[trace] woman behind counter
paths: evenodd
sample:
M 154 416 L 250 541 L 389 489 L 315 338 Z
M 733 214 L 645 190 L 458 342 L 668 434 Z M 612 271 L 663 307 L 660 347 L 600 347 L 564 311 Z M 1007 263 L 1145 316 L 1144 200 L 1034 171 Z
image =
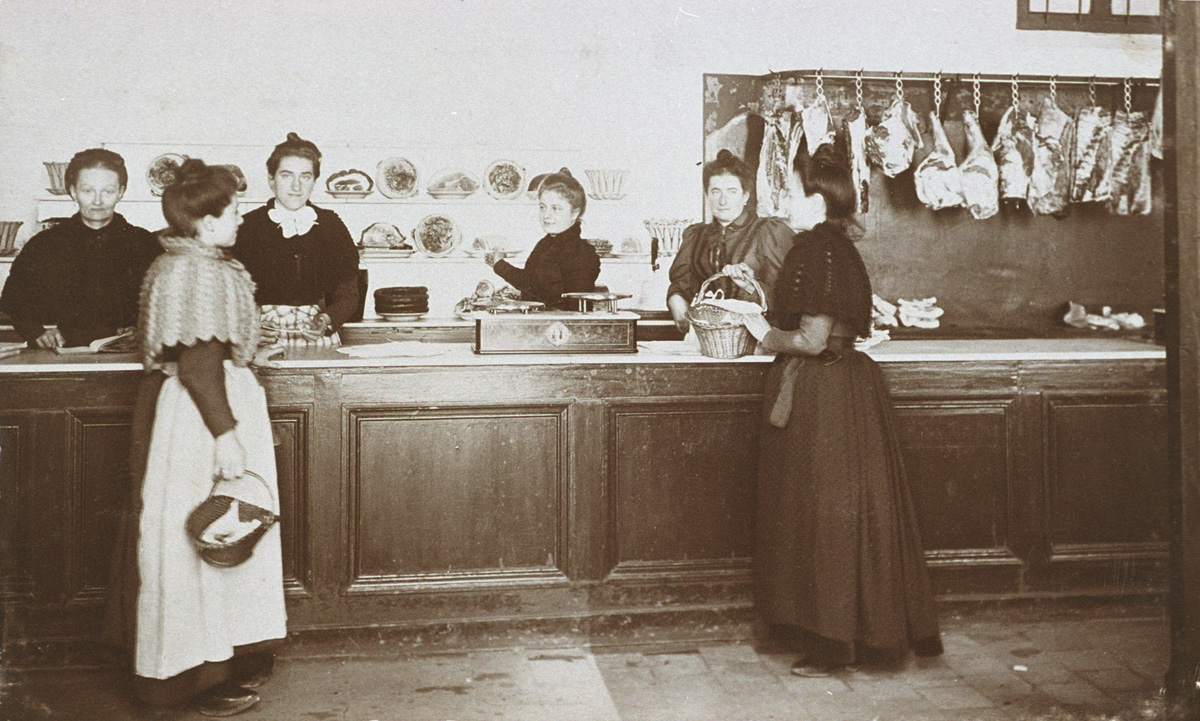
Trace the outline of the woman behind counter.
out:
M 754 181 L 754 172 L 730 151 L 722 149 L 714 160 L 705 165 L 702 173 L 708 211 L 714 216 L 712 222 L 695 224 L 685 229 L 679 250 L 669 269 L 670 285 L 667 292 L 667 306 L 678 329 L 684 333 L 689 329 L 686 315 L 689 305 L 705 280 L 729 265 L 744 264 L 753 272 L 769 299 L 778 271 L 792 243 L 794 233 L 783 220 L 776 218 L 760 218 L 747 207 Z M 723 290 L 728 297 L 738 289 L 723 278 L 709 285 L 709 290 Z
M 499 258 L 499 250 L 491 249 L 485 255 L 485 261 L 495 273 L 521 292 L 522 299 L 542 302 L 549 306 L 572 310 L 576 303 L 562 298 L 563 293 L 593 291 L 600 272 L 600 260 L 593 246 L 581 238 L 581 218 L 586 209 L 586 192 L 566 167 L 557 172 L 546 177 L 538 190 L 539 220 L 546 234 L 531 251 L 522 270 Z
M 264 327 L 299 331 L 308 342 L 337 343 L 336 331 L 354 315 L 358 305 L 358 253 L 348 229 L 335 212 L 312 205 L 309 200 L 320 172 L 321 153 L 313 143 L 289 132 L 286 140 L 275 147 L 266 164 L 274 197 L 263 207 L 246 214 L 232 254 L 244 264 L 257 286 L 256 298 L 262 309 Z
M 130 510 L 116 561 L 117 576 L 105 626 L 109 641 L 132 648 L 135 695 L 145 703 L 169 707 L 188 701 L 204 715 L 228 716 L 253 706 L 260 697 L 248 688 L 261 685 L 274 667 L 273 649 L 287 636 L 279 525 L 275 524 L 258 542 L 250 558 L 237 567 L 219 568 L 204 563 L 185 532 L 186 516 L 210 494 L 215 478 L 253 482 L 243 474 L 251 470 L 265 481 L 279 513 L 274 450 L 264 391 L 249 367 L 259 347 L 259 314 L 253 298 L 254 285 L 242 265 L 228 256 L 240 223 L 235 178 L 228 170 L 189 158 L 163 193 L 163 212 L 170 226 L 159 239 L 166 251 L 147 271 L 141 294 L 140 333 L 145 374 L 139 384 L 132 429 L 131 471 L 134 479 Z
M 824 676 L 867 655 L 901 660 L 910 647 L 919 655 L 939 655 L 942 651 L 934 602 L 885 385 L 878 364 L 854 347 L 855 337 L 871 333 L 872 290 L 866 267 L 844 228 L 854 209 L 854 194 L 848 166 L 830 146 L 823 146 L 812 159 L 799 152 L 788 199 L 789 224 L 799 232 L 781 270 L 772 300 L 773 323 L 759 315 L 747 317 L 747 325 L 767 351 L 778 353 L 767 379 L 758 482 L 755 561 L 756 602 L 762 617 L 794 641 L 802 655 L 792 670 L 801 676 Z

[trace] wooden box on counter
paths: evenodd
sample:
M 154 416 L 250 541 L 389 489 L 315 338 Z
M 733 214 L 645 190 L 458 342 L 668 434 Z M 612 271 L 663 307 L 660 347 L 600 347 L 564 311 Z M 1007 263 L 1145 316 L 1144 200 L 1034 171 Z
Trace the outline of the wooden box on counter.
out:
M 480 354 L 517 353 L 637 353 L 637 325 L 639 317 L 636 313 L 619 311 L 609 313 L 547 312 L 524 314 L 503 314 L 477 313 L 474 318 L 475 328 L 473 350 Z

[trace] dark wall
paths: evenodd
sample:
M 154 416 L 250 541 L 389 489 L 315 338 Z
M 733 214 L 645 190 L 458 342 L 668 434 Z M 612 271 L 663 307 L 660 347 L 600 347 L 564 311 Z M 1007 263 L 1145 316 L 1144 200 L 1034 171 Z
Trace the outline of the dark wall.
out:
M 1116 217 L 1100 204 L 1074 205 L 1066 219 L 1032 215 L 1028 209 L 1002 207 L 1000 214 L 983 221 L 973 219 L 966 209 L 931 211 L 917 200 L 911 169 L 892 179 L 873 168 L 869 212 L 859 219 L 867 232 L 858 245 L 871 272 L 876 292 L 886 299 L 936 296 L 946 312 L 942 326 L 970 331 L 1000 329 L 1043 335 L 1061 327 L 1062 310 L 1068 300 L 1082 303 L 1092 312 L 1107 304 L 1117 311 L 1135 311 L 1150 320 L 1150 310 L 1163 304 L 1163 240 L 1161 176 L 1155 159 L 1152 166 L 1154 205 L 1151 216 Z M 746 116 L 745 147 L 733 148 L 757 166 L 762 124 L 753 117 L 773 83 L 757 76 L 710 75 L 705 77 L 705 158 L 714 157 L 718 138 L 743 137 L 722 132 Z M 967 152 L 960 111 L 972 106 L 970 81 L 943 80 L 942 122 L 960 163 Z M 1009 83 L 982 83 L 980 119 L 985 138 L 992 140 L 1002 112 L 1012 103 Z M 931 81 L 906 81 L 905 98 L 919 115 L 925 148 L 917 153 L 913 168 L 932 146 L 929 115 L 933 105 Z M 864 99 L 869 123 L 876 123 L 895 95 L 893 82 L 864 81 Z M 853 80 L 825 78 L 824 89 L 837 123 L 855 104 Z M 1071 115 L 1090 102 L 1086 86 L 1059 85 L 1057 95 L 1058 106 Z M 1046 84 L 1023 84 L 1020 89 L 1021 107 L 1035 110 L 1049 93 Z M 1096 88 L 1097 104 L 1115 108 L 1122 104 L 1122 88 L 1102 84 Z M 1134 85 L 1133 109 L 1149 112 L 1153 108 L 1156 88 Z M 806 105 L 815 96 L 814 80 L 806 76 L 788 96 Z

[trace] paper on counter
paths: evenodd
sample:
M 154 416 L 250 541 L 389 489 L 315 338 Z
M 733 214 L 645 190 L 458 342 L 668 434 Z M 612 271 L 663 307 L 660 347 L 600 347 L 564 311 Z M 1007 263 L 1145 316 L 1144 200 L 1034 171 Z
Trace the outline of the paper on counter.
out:
M 385 343 L 364 345 L 342 346 L 336 349 L 339 353 L 358 358 L 402 357 L 425 357 L 439 355 L 447 352 L 461 344 L 437 343 L 425 343 L 417 341 L 392 341 Z

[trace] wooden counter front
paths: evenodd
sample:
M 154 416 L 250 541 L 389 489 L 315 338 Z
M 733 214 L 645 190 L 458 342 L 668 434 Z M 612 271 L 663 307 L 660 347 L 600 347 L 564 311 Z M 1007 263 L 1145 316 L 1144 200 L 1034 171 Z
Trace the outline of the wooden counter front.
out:
M 754 482 L 765 356 L 723 362 L 681 353 L 682 343 L 654 342 L 631 356 L 475 356 L 459 345 L 434 358 L 353 359 L 331 351 L 296 352 L 264 376 L 277 442 L 290 629 L 526 623 L 703 612 L 749 614 Z M 895 341 L 872 349 L 891 384 L 910 478 L 936 586 L 944 600 L 1158 593 L 1166 586 L 1166 418 L 1163 350 L 1130 341 Z M 126 357 L 59 357 L 41 350 L 0 361 L 0 511 L 9 644 L 90 638 L 97 632 L 120 500 L 128 489 L 126 457 L 133 395 L 140 369 Z

